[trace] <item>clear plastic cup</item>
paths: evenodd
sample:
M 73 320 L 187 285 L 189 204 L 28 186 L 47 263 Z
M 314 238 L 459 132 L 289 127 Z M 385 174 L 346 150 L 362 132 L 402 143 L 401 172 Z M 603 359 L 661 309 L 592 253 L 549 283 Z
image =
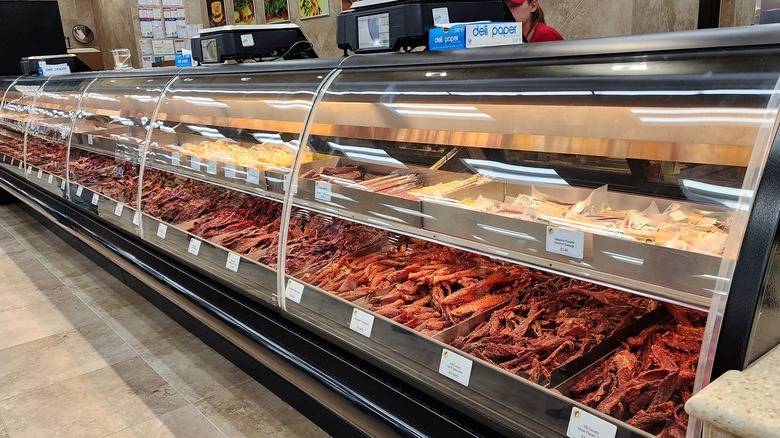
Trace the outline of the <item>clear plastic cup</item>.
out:
M 114 70 L 120 70 L 131 69 L 132 67 L 130 63 L 131 55 L 130 50 L 125 48 L 115 49 L 111 50 L 114 62 Z

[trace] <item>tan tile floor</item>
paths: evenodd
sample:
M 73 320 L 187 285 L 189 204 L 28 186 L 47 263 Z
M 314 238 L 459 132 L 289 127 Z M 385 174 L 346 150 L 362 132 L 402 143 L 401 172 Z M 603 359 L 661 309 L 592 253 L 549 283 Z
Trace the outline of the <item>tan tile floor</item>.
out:
M 323 431 L 131 290 L 57 237 L 15 205 L 0 206 L 0 438 L 63 437 L 204 437 L 324 437 Z

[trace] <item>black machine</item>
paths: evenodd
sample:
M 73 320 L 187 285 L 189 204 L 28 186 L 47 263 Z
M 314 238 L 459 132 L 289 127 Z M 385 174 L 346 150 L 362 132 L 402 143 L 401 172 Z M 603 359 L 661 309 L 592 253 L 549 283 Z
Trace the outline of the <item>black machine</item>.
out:
M 20 62 L 21 71 L 23 75 L 40 75 L 39 67 L 43 65 L 67 65 L 69 73 L 82 72 L 88 72 L 93 70 L 83 62 L 74 54 L 63 54 L 61 55 L 31 56 L 22 58 Z
M 269 58 L 297 59 L 317 57 L 310 42 L 308 42 L 298 26 L 294 24 L 267 24 L 265 25 L 235 26 L 226 26 L 204 29 L 199 32 L 199 36 L 192 39 L 192 57 L 201 64 L 216 64 L 231 60 L 239 62 L 246 60 L 261 60 Z
M 339 48 L 357 53 L 397 51 L 403 49 L 407 50 L 428 45 L 428 30 L 438 24 L 481 21 L 505 21 L 504 3 L 500 0 L 475 1 L 467 0 L 457 0 L 446 2 L 438 0 L 361 0 L 352 4 L 352 8 L 341 13 L 337 18 L 337 43 Z

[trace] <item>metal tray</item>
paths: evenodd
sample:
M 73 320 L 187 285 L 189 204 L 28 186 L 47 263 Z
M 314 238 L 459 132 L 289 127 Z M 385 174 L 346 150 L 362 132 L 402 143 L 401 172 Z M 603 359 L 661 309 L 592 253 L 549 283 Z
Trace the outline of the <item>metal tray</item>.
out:
M 284 316 L 304 325 L 322 336 L 346 346 L 350 351 L 381 368 L 406 380 L 413 379 L 419 388 L 450 404 L 471 410 L 475 409 L 489 416 L 498 423 L 529 436 L 565 436 L 572 408 L 576 407 L 615 425 L 618 437 L 651 437 L 647 433 L 570 400 L 558 393 L 518 377 L 454 349 L 448 345 L 375 314 L 371 330 L 367 335 L 350 328 L 354 316 L 366 311 L 353 304 L 290 277 L 285 277 L 303 286 L 297 303 L 286 291 Z M 448 375 L 448 368 L 443 363 L 445 354 L 448 358 L 457 357 L 468 367 L 461 368 L 465 375 L 466 368 L 470 368 L 467 381 L 454 379 Z
M 173 225 L 160 221 L 155 218 L 144 213 L 141 219 L 143 240 L 203 272 L 245 293 L 253 298 L 276 307 L 277 271 L 266 266 L 232 252 L 209 241 L 193 235 Z M 197 253 L 190 251 L 193 240 L 200 241 Z M 231 259 L 238 262 L 234 265 L 230 263 Z M 229 263 L 235 270 L 227 268 Z
M 65 198 L 67 185 L 64 179 L 60 176 L 55 175 L 33 166 L 29 166 L 30 172 L 27 176 L 27 180 L 32 184 L 37 186 L 54 195 L 61 198 Z

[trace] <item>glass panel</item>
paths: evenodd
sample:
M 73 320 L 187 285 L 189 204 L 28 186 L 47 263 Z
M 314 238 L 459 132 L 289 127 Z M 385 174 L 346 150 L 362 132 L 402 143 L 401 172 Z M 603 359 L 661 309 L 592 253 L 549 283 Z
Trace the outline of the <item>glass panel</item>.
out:
M 31 112 L 31 119 L 27 134 L 26 159 L 28 166 L 28 178 L 36 184 L 40 185 L 61 196 L 65 193 L 61 187 L 61 181 L 66 177 L 67 147 L 68 137 L 78 106 L 78 102 L 84 89 L 94 79 L 90 78 L 60 78 L 49 79 L 42 87 L 35 101 L 35 106 Z M 55 176 L 50 180 L 49 175 Z
M 24 134 L 30 111 L 33 105 L 36 94 L 47 78 L 31 78 L 23 77 L 18 80 L 6 91 L 2 109 L 0 113 L 0 150 L 8 158 L 4 164 L 17 172 L 22 175 L 23 171 L 19 163 L 24 159 Z M 14 163 L 10 163 L 11 158 L 15 159 Z
M 354 350 L 456 399 L 468 398 L 472 407 L 520 431 L 528 416 L 546 417 L 560 411 L 555 400 L 562 395 L 651 433 L 684 434 L 688 419 L 681 407 L 692 390 L 711 298 L 726 293 L 758 179 L 769 145 L 778 109 L 768 107 L 779 76 L 760 52 L 747 51 L 718 58 L 671 54 L 625 59 L 529 62 L 340 71 L 324 91 L 303 139 L 321 165 L 312 168 L 296 163 L 290 222 L 287 231 L 285 309 L 325 335 L 352 346 Z M 642 386 L 651 399 L 631 397 L 622 384 L 654 370 L 662 377 L 652 387 Z M 674 358 L 679 374 L 669 374 L 648 351 Z M 645 417 L 650 400 L 661 400 L 666 413 L 655 421 Z M 680 385 L 661 391 L 663 379 L 674 379 Z M 613 374 L 626 360 L 632 361 L 624 376 Z M 529 390 L 528 381 L 557 391 Z
M 129 231 L 138 232 L 139 218 L 135 213 L 137 209 L 138 181 L 142 155 L 150 123 L 161 94 L 171 77 L 162 76 L 150 78 L 135 77 L 123 78 L 105 78 L 94 81 L 84 92 L 71 136 L 68 165 L 69 172 L 70 196 L 75 204 L 91 211 Z
M 276 287 L 275 272 L 284 185 L 299 147 L 299 138 L 317 88 L 328 71 L 257 73 L 179 77 L 170 85 L 161 103 L 145 163 L 144 181 L 141 199 L 143 212 L 155 219 L 144 224 L 144 237 L 153 240 L 155 244 L 176 254 L 183 254 L 196 265 L 214 275 L 220 276 L 256 297 L 271 301 Z M 305 161 L 312 161 L 309 153 Z

